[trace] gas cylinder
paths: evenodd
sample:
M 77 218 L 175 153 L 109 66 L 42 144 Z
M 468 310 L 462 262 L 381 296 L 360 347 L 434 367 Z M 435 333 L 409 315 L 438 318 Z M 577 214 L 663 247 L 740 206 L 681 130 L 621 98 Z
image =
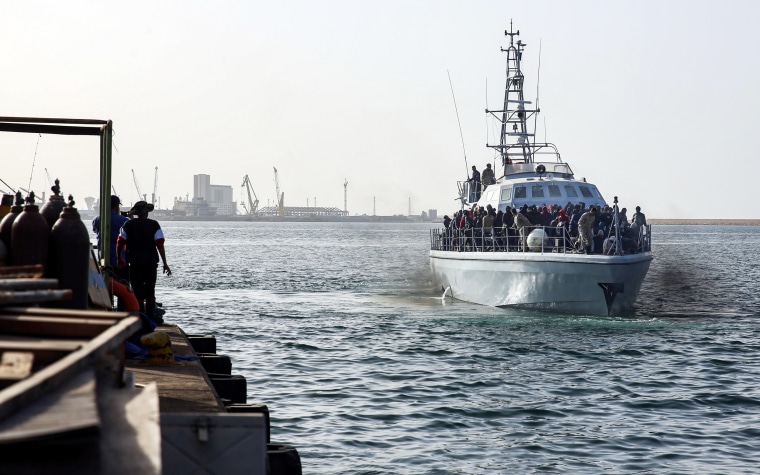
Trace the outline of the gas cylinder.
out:
M 48 253 L 49 233 L 50 231 L 46 221 L 39 212 L 38 206 L 34 204 L 34 195 L 32 191 L 26 199 L 26 203 L 22 211 L 13 222 L 11 232 L 11 238 L 10 259 L 11 265 L 32 265 L 36 264 L 45 265 Z
M 61 289 L 71 289 L 73 295 L 71 300 L 56 302 L 55 307 L 82 309 L 88 309 L 89 261 L 91 254 L 91 247 L 89 234 L 77 211 L 73 197 L 69 194 L 68 205 L 63 208 L 50 233 L 49 261 L 49 268 L 47 273 L 50 277 L 57 278 Z
M 15 199 L 15 203 L 11 208 L 10 212 L 3 217 L 2 221 L 0 221 L 0 239 L 5 245 L 8 252 L 10 254 L 11 244 L 11 235 L 12 225 L 16 218 L 23 210 L 23 204 L 24 202 L 20 191 L 16 193 Z M 7 262 L 11 262 L 9 258 Z
M 0 219 L 1 219 L 10 212 L 14 200 L 14 196 L 9 194 L 3 194 L 0 203 Z
M 63 197 L 60 193 L 60 182 L 57 178 L 51 188 L 52 193 L 49 198 L 47 203 L 42 208 L 40 211 L 41 215 L 44 217 L 48 224 L 48 228 L 51 229 L 52 227 L 59 218 L 61 212 L 66 205 Z

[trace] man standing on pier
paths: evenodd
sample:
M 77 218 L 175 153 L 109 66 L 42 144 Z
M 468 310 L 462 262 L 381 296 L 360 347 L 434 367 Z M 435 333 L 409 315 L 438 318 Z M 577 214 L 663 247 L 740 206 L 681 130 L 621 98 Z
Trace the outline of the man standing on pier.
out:
M 163 323 L 163 318 L 155 316 L 155 288 L 159 255 L 163 264 L 163 272 L 171 277 L 171 271 L 167 263 L 164 247 L 164 235 L 158 222 L 148 218 L 148 213 L 154 209 L 153 205 L 143 201 L 137 201 L 128 214 L 138 217 L 129 221 L 122 226 L 117 242 L 118 267 L 121 269 L 129 265 L 129 276 L 131 285 L 140 305 L 141 311 L 158 323 Z M 126 261 L 122 251 L 126 248 Z

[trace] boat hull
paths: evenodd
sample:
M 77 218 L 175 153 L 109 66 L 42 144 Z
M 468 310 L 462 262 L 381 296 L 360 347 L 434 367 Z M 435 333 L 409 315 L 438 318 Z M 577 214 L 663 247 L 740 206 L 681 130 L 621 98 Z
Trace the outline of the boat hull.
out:
M 489 306 L 534 309 L 562 313 L 603 315 L 629 315 L 633 313 L 636 300 L 652 259 L 651 252 L 617 256 L 554 253 L 512 252 L 462 252 L 430 250 L 430 264 L 435 283 L 445 289 L 450 289 L 451 296 L 456 299 Z

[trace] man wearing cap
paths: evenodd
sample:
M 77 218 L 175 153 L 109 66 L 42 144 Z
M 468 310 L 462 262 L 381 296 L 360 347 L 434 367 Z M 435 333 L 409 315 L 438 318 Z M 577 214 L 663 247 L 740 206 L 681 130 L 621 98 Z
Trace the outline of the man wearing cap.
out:
M 144 201 L 138 201 L 128 213 L 138 218 L 130 220 L 122 226 L 117 242 L 118 265 L 120 269 L 129 265 L 129 279 L 142 311 L 150 318 L 162 323 L 164 319 L 155 316 L 155 288 L 159 255 L 163 264 L 163 273 L 171 276 L 171 271 L 167 263 L 164 247 L 164 235 L 158 222 L 148 218 L 148 213 L 154 210 L 154 206 Z M 123 252 L 126 248 L 126 258 Z
M 118 261 L 116 251 L 116 242 L 121 228 L 129 219 L 120 213 L 120 198 L 114 194 L 110 198 L 111 210 L 110 214 L 111 223 L 109 245 L 110 249 L 109 256 L 109 264 L 115 269 Z M 92 226 L 97 238 L 97 245 L 102 260 L 103 254 L 100 243 L 100 216 L 96 216 L 92 222 Z M 124 280 L 128 280 L 128 273 L 124 270 L 116 270 L 116 275 Z

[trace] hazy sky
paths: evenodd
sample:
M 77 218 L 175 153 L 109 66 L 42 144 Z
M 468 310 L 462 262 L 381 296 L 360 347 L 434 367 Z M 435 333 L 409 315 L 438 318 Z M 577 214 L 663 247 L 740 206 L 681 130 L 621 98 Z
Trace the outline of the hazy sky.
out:
M 503 36 L 511 18 L 527 46 L 523 65 L 528 99 L 535 100 L 540 48 L 540 137 L 555 143 L 577 175 L 597 184 L 609 202 L 616 194 L 629 209 L 638 204 L 651 218 L 760 218 L 757 179 L 757 114 L 760 109 L 760 1 L 650 1 L 211 1 L 1 1 L 0 32 L 3 77 L 0 81 L 0 116 L 112 119 L 115 125 L 113 185 L 126 204 L 138 200 L 130 170 L 135 169 L 142 192 L 151 195 L 157 166 L 160 207 L 171 207 L 175 197 L 191 195 L 193 174 L 209 173 L 213 184 L 231 185 L 238 201 L 244 176 L 249 175 L 262 207 L 275 200 L 273 167 L 277 167 L 286 205 L 342 206 L 346 179 L 350 214 L 372 214 L 375 198 L 377 215 L 407 214 L 435 208 L 442 214 L 456 210 L 456 181 L 466 178 L 466 167 L 447 71 L 451 78 L 461 121 L 468 164 L 482 169 L 494 156 L 484 143 L 494 140 L 484 118 L 487 104 L 496 109 L 503 96 L 507 39 Z M 14 186 L 41 190 L 49 188 L 44 169 L 84 206 L 83 197 L 98 195 L 98 138 L 0 133 L 1 178 Z

